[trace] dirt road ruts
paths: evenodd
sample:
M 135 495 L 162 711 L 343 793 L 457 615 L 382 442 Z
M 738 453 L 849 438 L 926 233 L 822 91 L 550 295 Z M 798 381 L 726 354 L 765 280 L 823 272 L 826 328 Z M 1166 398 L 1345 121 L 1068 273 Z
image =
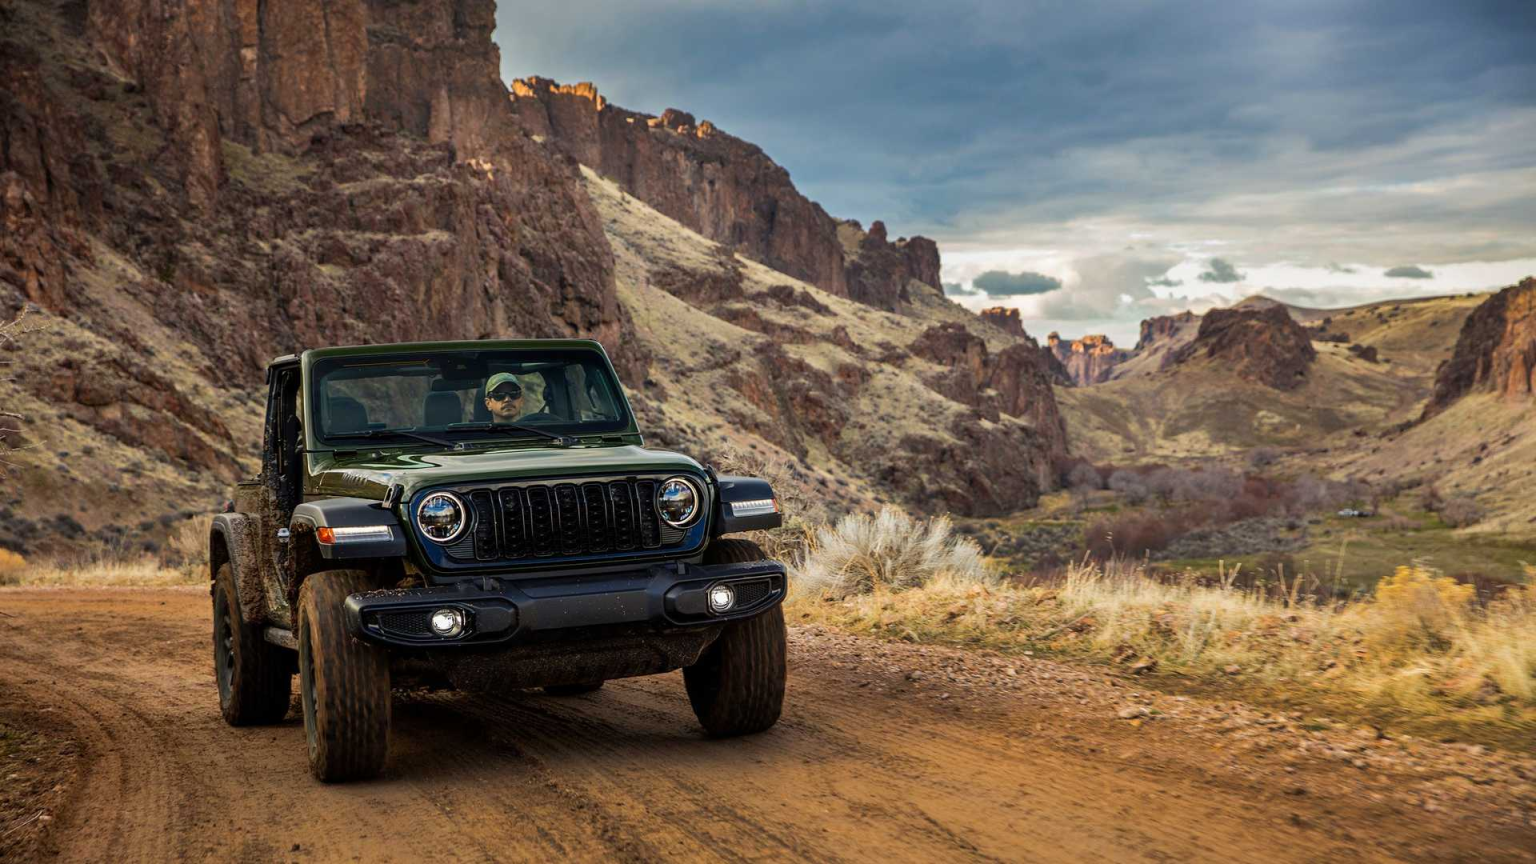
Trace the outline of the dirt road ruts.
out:
M 391 764 L 382 780 L 341 786 L 316 784 L 307 773 L 297 710 L 279 727 L 232 730 L 220 720 L 212 671 L 206 590 L 3 590 L 0 601 L 0 701 L 26 704 L 82 748 L 81 776 L 53 821 L 48 840 L 58 860 L 521 861 L 576 860 L 1054 861 L 1195 860 L 1286 861 L 1528 859 L 1536 838 L 1530 823 L 1490 818 L 1475 798 L 1426 811 L 1393 792 L 1423 777 L 1378 776 L 1330 761 L 1304 760 L 1283 770 L 1259 754 L 1235 759 L 1177 720 L 1126 722 L 1065 685 L 1006 693 L 983 687 L 921 688 L 869 656 L 888 649 L 876 643 L 798 631 L 792 639 L 790 697 L 784 720 L 767 734 L 722 742 L 701 737 L 677 675 L 614 682 L 593 695 L 561 699 L 529 692 L 487 699 L 454 693 L 398 694 Z

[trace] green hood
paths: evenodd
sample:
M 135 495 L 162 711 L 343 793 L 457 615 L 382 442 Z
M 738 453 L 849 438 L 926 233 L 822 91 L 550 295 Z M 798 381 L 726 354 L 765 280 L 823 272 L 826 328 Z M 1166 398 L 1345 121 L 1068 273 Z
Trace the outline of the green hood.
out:
M 306 494 L 382 499 L 390 484 L 403 483 L 406 500 L 422 488 L 444 484 L 512 481 L 550 477 L 679 471 L 702 473 L 702 465 L 683 454 L 631 445 L 560 448 L 544 446 L 447 451 L 421 450 L 382 451 L 337 458 L 325 453 L 310 455 L 310 481 L 306 486 Z

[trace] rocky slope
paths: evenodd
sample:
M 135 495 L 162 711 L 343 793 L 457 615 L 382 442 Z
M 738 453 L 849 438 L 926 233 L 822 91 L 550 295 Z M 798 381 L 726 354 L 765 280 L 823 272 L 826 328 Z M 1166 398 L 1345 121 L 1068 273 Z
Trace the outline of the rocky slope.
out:
M 660 443 L 784 466 L 837 511 L 891 498 L 919 510 L 971 515 L 1007 512 L 1034 505 L 1041 491 L 1053 487 L 1056 464 L 1066 455 L 1065 427 L 1056 403 L 1044 352 L 1032 339 L 996 328 L 945 300 L 917 315 L 886 312 L 789 277 L 727 249 L 661 214 L 588 168 L 586 181 L 615 249 L 621 303 L 633 317 L 638 337 L 654 357 L 650 380 L 633 396 L 648 434 Z
M 1292 390 L 1299 386 L 1317 355 L 1305 329 L 1295 322 L 1284 307 L 1276 305 L 1260 309 L 1248 308 L 1214 309 L 1202 316 L 1198 332 L 1191 342 L 1177 350 L 1173 356 L 1174 363 L 1186 363 L 1199 357 L 1219 362 L 1240 378 L 1280 390 Z
M 1464 395 L 1477 390 L 1492 392 L 1513 401 L 1528 400 L 1536 390 L 1536 278 L 1527 278 L 1516 285 L 1505 288 L 1486 300 L 1470 314 L 1463 325 L 1452 355 L 1437 371 L 1434 395 L 1425 408 L 1422 418 L 1426 419 L 1444 411 Z
M 1053 331 L 1046 337 L 1049 349 L 1066 370 L 1069 378 L 1079 387 L 1107 381 L 1116 367 L 1133 356 L 1129 352 L 1116 348 L 1107 335 L 1091 334 L 1075 340 L 1065 340 Z
M 830 292 L 891 311 L 909 307 L 913 289 L 941 291 L 938 248 L 931 240 L 920 237 L 890 241 L 883 223 L 876 220 L 866 232 L 857 221 L 837 221 L 795 189 L 787 172 L 757 147 L 683 111 L 668 108 L 659 118 L 626 110 L 609 103 L 592 84 L 562 85 L 542 77 L 514 80 L 512 104 L 517 117 L 535 137 L 616 182 L 627 193 L 709 239 L 725 244 L 751 259 Z
M 0 409 L 27 414 L 31 465 L 0 496 L 0 543 L 31 549 L 54 535 L 135 544 L 161 515 L 217 507 L 235 478 L 253 469 L 259 440 L 261 370 L 270 357 L 311 346 L 433 338 L 580 335 L 605 343 L 627 384 L 655 407 L 690 395 L 665 383 L 714 362 L 636 330 L 635 284 L 619 282 L 612 239 L 564 140 L 543 129 L 500 82 L 491 0 L 336 0 L 302 7 L 232 0 L 169 9 L 156 0 L 115 3 L 29 0 L 0 6 L 0 317 L 27 307 L 44 331 L 27 334 L 10 382 L 0 382 Z M 706 267 L 680 268 L 655 249 L 631 250 L 646 264 L 625 272 L 762 334 L 752 352 L 761 388 L 743 372 L 736 418 L 756 443 L 826 467 L 877 496 L 935 509 L 951 504 L 988 512 L 1030 504 L 1049 471 L 964 503 L 969 485 L 997 470 L 969 465 L 968 448 L 1039 467 L 1060 447 L 1053 401 L 1022 405 L 1023 367 L 990 373 L 966 406 L 927 390 L 938 364 L 911 356 L 902 345 L 933 324 L 961 320 L 1001 353 L 1027 337 L 1005 333 L 948 303 L 938 289 L 938 248 L 922 238 L 889 242 L 882 224 L 837 223 L 792 188 L 785 173 L 753 146 L 676 115 L 620 142 L 638 166 L 628 182 L 726 243 Z M 850 447 L 815 446 L 847 433 L 855 390 L 905 364 L 897 390 L 947 405 L 937 439 L 877 413 L 861 420 L 885 446 L 874 462 Z M 799 343 L 843 351 L 860 362 L 856 375 L 793 356 Z M 781 309 L 850 323 L 802 333 L 782 320 Z M 877 308 L 903 311 L 860 330 L 853 321 Z M 753 257 L 804 274 L 824 291 L 760 266 Z M 702 445 L 690 432 L 667 429 L 678 446 Z M 880 336 L 898 320 L 910 322 L 907 337 Z M 679 376 L 657 373 L 663 359 Z

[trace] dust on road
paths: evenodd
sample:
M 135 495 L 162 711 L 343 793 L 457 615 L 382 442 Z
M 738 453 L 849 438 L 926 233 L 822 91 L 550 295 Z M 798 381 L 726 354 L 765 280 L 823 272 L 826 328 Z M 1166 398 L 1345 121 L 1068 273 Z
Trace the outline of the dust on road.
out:
M 1283 760 L 1261 750 L 1223 755 L 1211 739 L 1176 721 L 1125 722 L 1077 684 L 1038 675 L 1023 689 L 951 686 L 955 695 L 913 685 L 900 668 L 937 662 L 929 653 L 794 629 L 785 719 L 768 734 L 714 742 L 699 733 L 677 674 L 615 682 L 593 695 L 560 699 L 530 692 L 490 698 L 451 693 L 399 693 L 390 765 L 381 780 L 324 787 L 307 774 L 299 712 L 275 728 L 231 729 L 221 722 L 213 678 L 206 590 L 0 590 L 0 705 L 20 706 L 81 748 L 81 768 L 43 843 L 58 860 L 545 861 L 802 859 L 820 861 L 1346 860 L 1532 858 L 1536 835 L 1515 791 L 1482 788 L 1430 810 L 1415 805 L 1408 785 L 1426 781 L 1423 761 L 1402 767 L 1402 777 L 1323 759 Z

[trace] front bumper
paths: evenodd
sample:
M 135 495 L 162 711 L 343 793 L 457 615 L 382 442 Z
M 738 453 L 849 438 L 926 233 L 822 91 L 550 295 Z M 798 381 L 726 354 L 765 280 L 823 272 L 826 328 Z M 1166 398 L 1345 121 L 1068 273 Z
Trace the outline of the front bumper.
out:
M 366 592 L 349 595 L 344 606 L 348 629 L 361 640 L 397 648 L 422 649 L 455 648 L 589 636 L 596 638 L 617 632 L 693 629 L 753 616 L 783 601 L 787 582 L 783 564 L 766 561 L 715 565 L 666 564 L 628 573 L 552 578 L 527 576 L 477 577 L 446 586 Z M 447 608 L 461 611 L 466 623 L 463 633 L 449 638 L 435 633 L 429 624 L 433 612 Z M 730 586 L 737 603 L 723 613 L 712 612 L 708 601 L 709 591 L 720 585 Z

